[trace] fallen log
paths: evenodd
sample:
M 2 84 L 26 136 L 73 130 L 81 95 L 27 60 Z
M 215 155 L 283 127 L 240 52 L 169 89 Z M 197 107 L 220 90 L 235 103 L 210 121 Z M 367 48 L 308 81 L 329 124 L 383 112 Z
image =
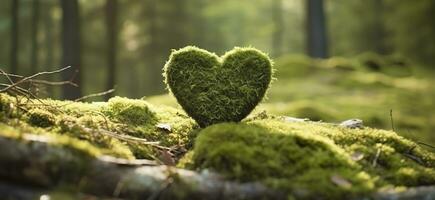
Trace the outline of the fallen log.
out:
M 199 173 L 162 165 L 149 166 L 147 161 L 143 166 L 134 161 L 131 165 L 126 162 L 107 162 L 107 159 L 97 159 L 76 150 L 51 145 L 41 140 L 21 140 L 0 137 L 0 180 L 3 184 L 0 189 L 13 185 L 32 189 L 28 191 L 48 191 L 62 187 L 72 188 L 79 193 L 89 194 L 104 198 L 147 199 L 246 199 L 286 199 L 283 193 L 271 190 L 258 183 L 240 183 L 228 181 L 217 175 L 206 171 Z

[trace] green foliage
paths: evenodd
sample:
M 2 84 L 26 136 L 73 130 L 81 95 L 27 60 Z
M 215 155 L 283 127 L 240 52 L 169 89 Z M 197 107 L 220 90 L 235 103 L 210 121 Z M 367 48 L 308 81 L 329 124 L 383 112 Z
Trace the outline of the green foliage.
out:
M 360 129 L 348 129 L 329 124 L 310 122 L 285 122 L 280 118 L 274 119 L 255 120 L 240 124 L 228 123 L 214 125 L 202 130 L 199 134 L 192 153 L 187 154 L 191 159 L 183 160 L 183 165 L 201 169 L 211 169 L 223 174 L 228 178 L 234 179 L 242 182 L 259 181 L 275 188 L 284 190 L 297 198 L 310 199 L 321 196 L 327 199 L 345 199 L 358 196 L 374 191 L 382 187 L 391 187 L 435 184 L 435 154 L 423 149 L 413 142 L 397 135 L 393 132 L 368 128 Z M 417 160 L 410 159 L 407 155 L 411 155 L 421 159 L 421 163 Z M 379 155 L 375 156 L 379 150 Z
M 186 112 L 202 127 L 221 122 L 238 122 L 247 116 L 263 98 L 272 78 L 272 64 L 267 55 L 253 48 L 236 48 L 228 52 L 220 58 L 214 54 L 198 48 L 189 46 L 173 52 L 164 68 L 165 81 L 169 89 Z

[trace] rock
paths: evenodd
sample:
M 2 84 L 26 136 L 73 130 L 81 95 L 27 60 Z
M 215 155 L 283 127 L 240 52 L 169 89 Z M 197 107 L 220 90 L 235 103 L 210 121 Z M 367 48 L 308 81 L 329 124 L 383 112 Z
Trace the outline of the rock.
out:
M 347 128 L 352 128 L 350 129 L 357 128 L 361 128 L 365 127 L 363 125 L 363 121 L 359 119 L 348 119 L 350 120 L 346 120 L 340 123 L 339 126 Z

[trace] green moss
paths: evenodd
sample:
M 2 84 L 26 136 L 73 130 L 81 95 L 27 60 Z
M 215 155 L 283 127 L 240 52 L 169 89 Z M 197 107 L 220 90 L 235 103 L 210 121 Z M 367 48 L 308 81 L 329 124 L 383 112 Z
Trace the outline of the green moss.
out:
M 56 120 L 54 115 L 51 113 L 45 110 L 39 109 L 33 109 L 28 114 L 27 113 L 28 117 L 27 121 L 32 125 L 39 127 L 49 127 L 54 125 Z
M 270 187 L 287 192 L 290 198 L 303 199 L 321 196 L 327 199 L 344 199 L 365 196 L 377 191 L 377 188 L 400 188 L 435 184 L 435 155 L 422 148 L 415 143 L 400 136 L 393 132 L 369 128 L 359 129 L 345 129 L 333 124 L 313 122 L 290 123 L 284 121 L 283 117 L 260 113 L 240 123 L 225 123 L 213 125 L 202 130 L 183 110 L 165 106 L 150 104 L 143 100 L 134 100 L 117 97 L 108 102 L 82 103 L 65 101 L 41 100 L 44 104 L 23 104 L 23 109 L 11 108 L 10 103 L 14 103 L 14 98 L 0 93 L 0 104 L 6 108 L 0 111 L 3 116 L 0 126 L 0 136 L 22 141 L 29 137 L 47 141 L 52 145 L 81 154 L 87 159 L 107 155 L 132 159 L 137 158 L 155 158 L 159 156 L 159 152 L 149 146 L 139 143 L 123 141 L 98 131 L 104 130 L 124 136 L 133 136 L 152 141 L 159 141 L 161 146 L 190 149 L 193 144 L 193 150 L 186 154 L 178 163 L 178 167 L 194 169 L 211 169 L 220 173 L 229 179 L 244 182 L 258 181 Z M 311 106 L 323 120 L 327 113 L 331 117 L 341 116 L 341 111 L 332 110 L 327 107 L 335 104 L 310 104 L 308 100 L 283 104 L 289 108 L 284 109 L 275 104 L 270 104 L 266 107 L 293 113 L 299 111 L 300 117 L 310 117 L 310 109 L 304 109 Z M 50 119 L 56 119 L 52 125 L 44 128 L 39 127 L 40 123 L 27 123 L 30 113 L 44 113 L 50 115 Z M 351 103 L 358 105 L 365 99 L 354 98 Z M 396 115 L 395 120 L 400 121 L 408 116 Z M 159 128 L 157 124 L 165 124 L 170 130 Z M 336 97 L 332 103 L 340 103 L 343 99 Z M 9 114 L 10 109 L 14 109 L 14 115 Z M 417 120 L 407 120 L 414 124 Z M 342 107 L 348 112 L 349 107 Z M 372 112 L 369 108 L 363 111 Z M 363 112 L 355 110 L 363 116 Z
M 272 78 L 272 63 L 268 56 L 258 50 L 251 48 L 235 48 L 220 58 L 217 55 L 195 47 L 189 46 L 173 52 L 170 57 L 164 68 L 165 81 L 170 90 L 184 110 L 202 127 L 221 122 L 239 121 L 246 117 L 263 98 Z
M 51 99 L 41 99 L 38 104 L 20 102 L 20 110 L 10 106 L 16 99 L 6 94 L 0 94 L 0 101 L 2 121 L 0 123 L 9 126 L 14 127 L 18 133 L 24 132 L 28 133 L 41 135 L 60 136 L 85 142 L 97 149 L 102 154 L 131 159 L 136 158 L 153 158 L 158 156 L 159 152 L 147 145 L 118 138 L 106 133 L 108 132 L 123 137 L 127 137 L 131 136 L 155 142 L 160 142 L 160 145 L 170 147 L 178 146 L 182 147 L 186 145 L 189 146 L 194 135 L 191 130 L 198 126 L 183 112 L 170 107 L 162 106 L 153 106 L 145 101 L 118 97 L 113 98 L 106 102 L 83 103 L 79 102 L 50 100 Z M 171 130 L 168 131 L 155 126 L 160 123 L 170 126 Z M 13 114 L 10 113 L 13 108 Z
M 321 196 L 327 199 L 339 199 L 355 197 L 375 191 L 379 187 L 390 185 L 395 186 L 409 186 L 435 184 L 435 171 L 432 166 L 435 161 L 435 155 L 419 147 L 414 143 L 399 136 L 393 132 L 378 130 L 367 128 L 359 130 L 342 128 L 329 124 L 309 122 L 293 123 L 287 123 L 278 119 L 265 119 L 263 120 L 255 120 L 240 124 L 227 123 L 210 126 L 200 132 L 193 150 L 186 158 L 182 159 L 183 166 L 202 169 L 208 168 L 223 174 L 228 178 L 243 182 L 260 181 L 271 187 L 283 190 L 298 198 L 313 198 Z M 410 154 L 421 159 L 421 164 L 407 157 L 406 153 Z M 353 153 L 362 154 L 362 158 L 355 159 Z M 382 152 L 376 157 L 378 149 Z M 372 163 L 376 158 L 376 165 Z
M 119 120 L 119 122 L 128 124 L 137 125 L 145 124 L 150 122 L 154 120 L 154 113 L 149 110 L 148 106 L 145 101 L 125 98 L 119 97 L 112 97 L 108 102 L 107 108 L 105 111 L 106 115 L 114 119 Z
M 12 139 L 21 140 L 26 140 L 26 138 L 30 138 L 36 140 L 44 141 L 53 146 L 65 148 L 70 150 L 81 154 L 85 156 L 96 157 L 102 154 L 101 149 L 97 148 L 87 141 L 85 141 L 70 137 L 46 132 L 45 129 L 39 128 L 23 125 L 18 126 L 17 124 L 11 125 L 13 126 L 0 123 L 0 137 L 4 137 Z

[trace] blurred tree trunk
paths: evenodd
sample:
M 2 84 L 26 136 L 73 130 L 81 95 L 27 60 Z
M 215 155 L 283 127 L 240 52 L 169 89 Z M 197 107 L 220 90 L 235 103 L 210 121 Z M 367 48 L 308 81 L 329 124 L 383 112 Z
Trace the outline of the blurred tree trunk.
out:
M 275 58 L 276 57 L 280 56 L 282 53 L 282 48 L 284 32 L 283 10 L 283 1 L 281 0 L 273 0 L 272 11 L 272 17 L 274 24 L 274 30 L 272 38 L 272 54 Z
M 328 52 L 326 30 L 324 8 L 324 4 L 323 0 L 307 0 L 306 9 L 307 19 L 306 17 L 307 35 L 307 52 L 309 56 L 316 58 L 328 58 Z
M 386 54 L 388 53 L 388 49 L 385 40 L 386 42 L 386 32 L 384 22 L 384 18 L 383 14 L 384 10 L 384 4 L 383 0 L 374 0 L 374 14 L 375 20 L 373 26 L 373 35 L 375 39 L 374 43 L 375 47 L 374 46 L 375 50 L 378 54 Z
M 54 60 L 54 49 L 53 36 L 54 38 L 53 29 L 52 8 L 52 6 L 51 1 L 47 1 L 44 5 L 44 12 L 45 10 L 43 17 L 44 32 L 45 36 L 44 35 L 45 49 L 45 61 L 44 66 L 45 64 L 45 70 L 49 71 L 54 70 L 53 66 Z M 49 96 L 54 97 L 53 94 L 54 92 L 53 87 L 49 86 L 47 91 L 49 95 Z M 52 75 L 48 78 L 52 81 L 54 81 L 55 80 Z
M 206 1 L 202 0 L 198 0 L 193 2 L 193 6 L 194 10 L 190 10 L 189 13 L 192 20 L 190 25 L 193 29 L 194 27 L 193 36 L 193 42 L 194 44 L 198 44 L 200 48 L 208 48 L 207 43 L 207 23 L 204 14 L 204 9 L 206 5 Z
M 33 0 L 32 11 L 32 18 L 31 37 L 31 60 L 30 58 L 31 64 L 31 74 L 35 74 L 38 70 L 38 44 L 38 37 L 39 19 L 40 1 L 38 0 Z
M 145 16 L 148 21 L 148 32 L 150 39 L 149 43 L 147 46 L 147 77 L 148 80 L 146 84 L 147 94 L 156 94 L 159 90 L 158 86 L 162 79 L 160 75 L 161 73 L 160 66 L 158 66 L 158 62 L 160 54 L 158 53 L 162 52 L 162 45 L 160 44 L 158 27 L 157 22 L 157 0 L 148 0 L 148 3 Z M 177 37 L 179 36 L 174 36 Z
M 81 72 L 80 43 L 80 30 L 79 7 L 78 0 L 60 0 L 63 14 L 62 19 L 62 47 L 63 51 L 62 56 L 62 67 L 68 66 L 72 66 L 72 69 L 68 70 L 62 72 L 61 76 L 63 80 L 68 80 L 74 77 L 74 82 L 81 86 Z M 64 99 L 75 99 L 81 97 L 81 92 L 80 87 L 73 87 L 69 85 L 64 85 L 62 88 L 62 95 Z
M 12 0 L 11 9 L 11 29 L 10 58 L 10 73 L 15 74 L 19 73 L 18 72 L 18 56 L 19 36 L 19 0 Z
M 118 0 L 106 0 L 106 22 L 108 42 L 107 55 L 107 67 L 108 65 L 107 73 L 108 71 L 106 90 L 112 89 L 115 87 L 116 75 L 117 50 L 118 34 L 118 28 L 117 24 L 118 16 Z M 104 98 L 109 99 L 113 94 L 109 94 Z

